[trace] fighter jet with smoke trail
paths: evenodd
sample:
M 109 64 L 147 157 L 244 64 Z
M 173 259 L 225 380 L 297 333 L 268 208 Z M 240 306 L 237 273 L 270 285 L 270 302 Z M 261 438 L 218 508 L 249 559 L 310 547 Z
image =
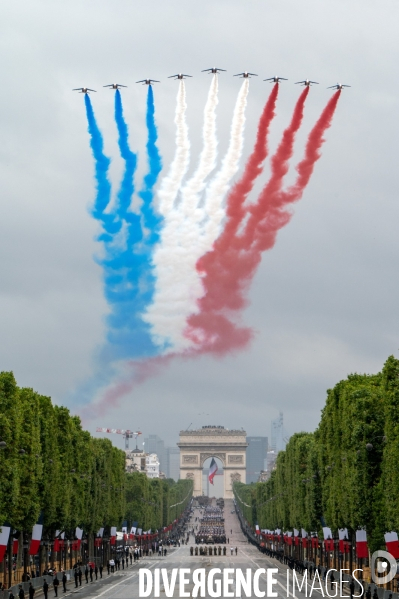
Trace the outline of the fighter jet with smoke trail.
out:
M 283 80 L 287 81 L 288 79 L 281 77 L 277 76 L 273 76 L 275 77 L 268 78 L 263 81 L 270 81 L 276 83 L 278 83 Z
M 306 80 L 294 83 L 296 84 L 300 84 L 304 86 L 310 87 L 313 84 L 319 84 L 318 82 L 312 81 L 308 79 L 306 79 Z
M 252 73 L 248 72 L 245 72 L 234 75 L 235 76 L 236 76 L 244 78 L 250 78 L 252 76 L 257 76 L 259 75 Z
M 128 86 L 116 83 L 112 83 L 114 84 L 109 84 L 102 86 L 104 87 L 108 87 L 108 88 L 116 90 L 122 87 L 126 88 Z
M 332 85 L 334 86 L 330 86 L 326 89 L 334 89 L 342 91 L 343 89 L 344 88 L 351 87 L 350 85 L 342 84 L 336 83 L 338 84 Z
M 207 69 L 200 71 L 202 72 L 206 72 L 214 74 L 218 74 L 216 73 L 223 71 L 221 72 L 226 72 L 226 70 L 224 69 L 214 67 L 212 68 Z
M 187 77 L 193 77 L 190 75 L 180 73 L 172 76 L 167 77 L 170 78 L 174 78 L 176 80 L 181 80 Z
M 90 92 L 95 92 L 97 91 L 89 88 L 83 87 L 81 88 L 75 88 L 71 91 L 78 91 L 79 93 L 88 94 Z
M 144 85 L 152 85 L 152 83 L 159 82 L 161 81 L 149 79 L 143 79 L 145 80 L 140 80 L 135 83 L 142 83 Z

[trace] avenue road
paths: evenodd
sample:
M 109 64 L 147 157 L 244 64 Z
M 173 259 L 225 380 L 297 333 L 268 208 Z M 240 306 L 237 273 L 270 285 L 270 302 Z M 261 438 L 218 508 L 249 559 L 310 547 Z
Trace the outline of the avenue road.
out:
M 155 555 L 151 557 L 145 557 L 133 565 L 110 576 L 105 575 L 102 580 L 77 588 L 69 587 L 66 593 L 59 592 L 65 597 L 71 595 L 79 595 L 84 599 L 139 599 L 139 569 L 144 568 L 152 570 L 156 568 L 167 568 L 169 580 L 172 568 L 188 568 L 192 570 L 203 567 L 207 573 L 213 568 L 241 568 L 245 575 L 246 568 L 251 568 L 253 573 L 259 568 L 278 568 L 278 574 L 272 575 L 278 580 L 273 589 L 280 599 L 287 597 L 286 586 L 286 578 L 287 566 L 260 553 L 257 548 L 250 544 L 242 533 L 237 515 L 230 512 L 234 509 L 232 500 L 225 500 L 225 508 L 224 512 L 226 535 L 230 541 L 227 546 L 227 556 L 190 556 L 190 546 L 196 547 L 194 538 L 191 534 L 189 543 L 176 548 L 169 547 L 166 558 Z M 267 592 L 267 582 L 266 575 L 261 575 L 259 581 L 259 590 Z M 194 517 L 199 516 L 199 510 L 195 510 L 189 529 L 195 525 Z M 180 597 L 177 579 L 173 597 Z M 166 597 L 164 588 L 161 580 L 160 597 Z M 312 596 L 319 599 L 322 595 L 317 591 L 313 591 Z M 191 590 L 192 584 L 185 587 L 186 592 Z M 230 547 L 234 547 L 234 552 L 231 556 Z M 54 595 L 52 589 L 48 599 Z M 296 595 L 306 595 L 297 591 Z M 307 587 L 309 596 L 310 585 Z M 221 578 L 220 574 L 214 578 Z M 207 593 L 204 597 L 211 597 Z M 234 553 L 237 546 L 237 555 Z

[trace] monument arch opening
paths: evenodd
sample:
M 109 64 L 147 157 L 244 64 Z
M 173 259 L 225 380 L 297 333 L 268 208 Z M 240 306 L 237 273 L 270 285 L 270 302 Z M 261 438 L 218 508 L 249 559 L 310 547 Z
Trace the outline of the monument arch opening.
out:
M 220 458 L 215 456 L 204 459 L 202 469 L 202 484 L 203 494 L 209 497 L 224 498 L 224 465 Z M 211 468 L 212 463 L 216 465 L 216 470 L 214 466 Z
M 178 446 L 180 450 L 180 478 L 194 480 L 194 496 L 207 494 L 207 487 L 204 488 L 203 473 L 204 465 L 210 459 L 219 460 L 223 467 L 223 498 L 233 498 L 232 486 L 234 481 L 246 482 L 246 432 L 242 430 L 232 430 L 226 429 L 222 426 L 208 425 L 200 429 L 181 431 Z

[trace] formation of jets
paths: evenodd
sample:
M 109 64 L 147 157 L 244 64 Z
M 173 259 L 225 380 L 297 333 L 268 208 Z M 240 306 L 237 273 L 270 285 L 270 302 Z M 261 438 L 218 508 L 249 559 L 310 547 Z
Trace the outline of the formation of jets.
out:
M 265 81 L 272 82 L 279 85 L 281 81 L 287 81 L 288 79 L 278 76 L 274 76 L 263 80 Z M 206 72 L 209 74 L 217 74 L 220 72 L 225 72 L 225 70 L 218 67 L 214 67 L 205 69 L 201 72 Z M 175 80 L 181 80 L 193 77 L 190 75 L 181 73 L 169 76 L 168 78 L 172 78 Z M 250 78 L 254 76 L 258 76 L 257 74 L 245 71 L 241 73 L 235 74 L 234 77 L 246 78 Z M 305 80 L 294 83 L 297 84 L 308 87 L 319 83 L 306 78 Z M 113 83 L 102 86 L 116 90 L 120 88 L 125 88 L 128 86 L 117 83 Z M 326 89 L 335 89 L 341 91 L 345 88 L 348 88 L 352 86 L 344 84 L 338 83 Z M 90 92 L 94 92 L 97 90 L 85 87 L 72 89 L 77 92 L 87 94 Z M 148 78 L 136 82 L 145 85 L 151 85 L 160 81 Z

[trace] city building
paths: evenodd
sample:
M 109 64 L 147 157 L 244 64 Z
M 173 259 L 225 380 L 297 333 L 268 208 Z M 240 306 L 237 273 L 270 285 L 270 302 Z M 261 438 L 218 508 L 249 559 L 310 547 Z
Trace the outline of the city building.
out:
M 170 447 L 166 449 L 167 453 L 167 469 L 165 473 L 167 477 L 172 479 L 176 481 L 180 479 L 180 449 L 177 447 Z
M 146 471 L 147 477 L 152 479 L 155 478 L 160 478 L 160 463 L 158 459 L 158 456 L 154 453 L 150 454 L 147 454 L 145 459 L 146 461 Z
M 253 483 L 257 482 L 261 473 L 265 467 L 265 462 L 268 450 L 268 438 L 263 436 L 248 436 L 247 439 L 248 446 L 246 452 L 246 462 L 247 466 L 246 471 L 246 483 Z
M 284 429 L 283 414 L 284 413 L 280 412 L 278 417 L 271 422 L 271 438 L 270 449 L 276 452 L 283 451 L 286 445 L 285 438 Z
M 271 450 L 267 452 L 266 461 L 266 468 L 267 476 L 269 479 L 271 472 L 275 469 L 278 452 L 271 449 Z
M 145 472 L 146 470 L 146 455 L 143 450 L 136 448 L 132 450 L 125 450 L 126 458 L 125 464 L 125 468 L 127 472 L 136 472 L 134 471 Z
M 165 478 L 164 474 L 160 470 L 160 465 L 158 457 L 155 453 L 149 454 L 137 448 L 133 450 L 125 450 L 126 458 L 126 463 L 125 467 L 127 472 L 142 472 L 146 474 L 148 478 Z
M 160 463 L 160 470 L 166 474 L 168 469 L 167 460 L 167 450 L 164 441 L 158 435 L 154 434 L 150 434 L 145 437 L 144 442 L 144 449 L 147 454 L 156 454 Z

